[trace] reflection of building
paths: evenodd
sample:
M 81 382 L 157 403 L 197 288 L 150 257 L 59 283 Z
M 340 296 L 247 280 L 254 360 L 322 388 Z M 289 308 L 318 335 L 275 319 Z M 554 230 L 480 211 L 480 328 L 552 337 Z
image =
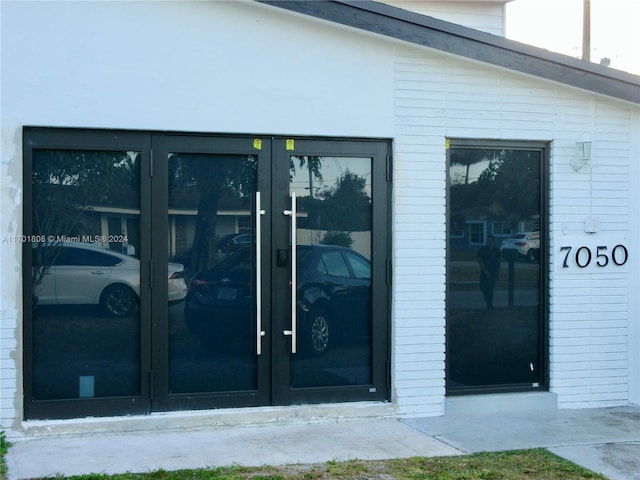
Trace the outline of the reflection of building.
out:
M 638 258 L 638 167 L 640 78 L 533 48 L 466 27 L 469 7 L 488 31 L 500 33 L 502 2 L 445 2 L 452 24 L 374 2 L 256 2 L 102 2 L 89 8 L 82 2 L 2 2 L 3 51 L 2 224 L 6 238 L 18 238 L 30 228 L 21 215 L 31 207 L 28 154 L 36 146 L 22 141 L 31 133 L 63 149 L 94 149 L 97 136 L 108 150 L 140 150 L 144 201 L 137 208 L 95 204 L 86 228 L 99 234 L 123 232 L 135 247 L 136 216 L 146 216 L 140 235 L 172 256 L 186 256 L 194 235 L 197 206 L 193 198 L 170 200 L 153 189 L 162 161 L 151 161 L 167 143 L 191 151 L 255 155 L 263 201 L 263 286 L 274 291 L 263 308 L 279 303 L 264 321 L 285 322 L 291 287 L 287 280 L 290 199 L 288 161 L 295 155 L 366 158 L 372 175 L 366 179 L 374 210 L 371 238 L 355 238 L 354 248 L 372 258 L 372 284 L 380 290 L 372 309 L 382 333 L 376 354 L 376 385 L 356 386 L 357 397 L 340 397 L 340 415 L 361 415 L 363 409 L 351 409 L 346 401 L 374 398 L 364 409 L 375 414 L 407 416 L 443 415 L 452 397 L 447 329 L 458 319 L 447 315 L 447 276 L 451 270 L 449 238 L 477 247 L 491 232 L 500 238 L 516 230 L 541 229 L 542 252 L 534 287 L 535 344 L 539 362 L 503 362 L 527 372 L 526 382 L 507 376 L 497 400 L 485 401 L 489 381 L 482 377 L 456 400 L 469 405 L 516 405 L 529 400 L 567 408 L 640 404 L 640 334 Z M 465 205 L 459 219 L 452 218 L 448 157 L 452 148 L 498 149 L 507 147 L 539 153 L 540 219 L 528 215 L 514 224 L 498 213 Z M 25 411 L 33 346 L 23 340 L 30 333 L 29 298 L 21 289 L 30 264 L 23 262 L 21 245 L 6 242 L 2 251 L 2 288 L 0 357 L 2 374 L 0 421 L 14 436 L 29 428 Z M 149 353 L 133 387 L 136 402 L 105 396 L 99 414 L 122 415 L 155 411 L 273 405 L 281 407 L 326 399 L 323 392 L 249 395 L 207 404 L 200 394 L 174 402 L 166 377 L 150 383 Z M 181 325 L 156 314 L 163 302 L 142 304 L 151 313 L 140 321 L 145 353 L 150 348 L 166 362 L 168 329 Z M 253 203 L 221 201 L 216 235 L 250 231 Z M 478 268 L 472 257 L 458 284 L 463 295 L 478 295 Z M 338 383 L 352 381 L 348 367 L 325 370 L 323 378 Z M 74 409 L 76 398 L 67 398 L 64 412 L 52 405 L 48 418 L 79 415 Z M 273 344 L 290 340 L 286 326 L 264 333 Z M 280 365 L 296 357 L 286 354 L 267 364 Z M 74 396 L 82 372 L 69 381 Z M 276 372 L 282 388 L 287 389 L 286 373 Z M 164 389 L 163 403 L 149 385 Z M 516 274 L 535 270 L 519 263 Z M 112 26 L 123 22 L 130 26 L 125 32 Z M 118 55 L 104 57 L 105 44 Z M 489 347 L 476 342 L 479 356 Z M 270 376 L 259 385 L 275 386 Z M 331 68 L 317 68 L 331 57 Z M 158 275 L 151 262 L 142 267 Z M 284 349 L 273 348 L 268 354 L 281 355 Z M 238 292 L 221 291 L 230 300 Z M 54 27 L 67 35 L 50 35 Z M 193 372 L 181 364 L 180 374 Z M 199 357 L 184 355 L 182 363 Z M 576 148 L 591 141 L 591 149 Z M 373 245 L 368 253 L 359 244 Z M 506 327 L 511 317 L 503 310 Z
M 88 201 L 79 202 L 84 213 L 70 231 L 63 234 L 89 238 L 94 243 L 100 243 L 105 247 L 135 254 L 140 251 L 140 208 L 136 205 L 140 202 L 137 197 L 138 192 L 128 191 L 113 195 L 104 204 L 92 204 Z M 185 258 L 192 248 L 198 211 L 197 198 L 192 195 L 174 195 L 172 197 L 172 205 L 168 211 L 169 233 L 169 257 Z M 251 233 L 251 212 L 246 199 L 235 199 L 227 196 L 220 199 L 217 216 L 216 233 L 217 239 L 231 233 Z M 55 199 L 71 194 L 63 189 L 56 193 L 57 197 L 49 197 L 48 202 L 55 204 Z M 45 235 L 63 233 L 55 230 L 51 232 L 40 232 Z
M 485 244 L 488 235 L 493 235 L 499 244 L 501 240 L 508 237 L 514 233 L 528 231 L 540 231 L 541 223 L 539 216 L 520 221 L 514 225 L 502 216 L 493 215 L 484 208 L 471 208 L 458 213 L 460 215 L 452 215 L 449 236 L 452 247 L 463 250 L 466 249 L 476 249 L 477 247 Z
M 171 205 L 168 211 L 169 215 L 169 258 L 182 258 L 189 256 L 193 243 L 196 227 L 196 219 L 198 212 L 198 199 L 192 195 L 173 194 Z M 233 233 L 251 233 L 252 225 L 250 208 L 248 199 L 224 197 L 219 200 L 217 215 L 216 232 L 217 239 Z

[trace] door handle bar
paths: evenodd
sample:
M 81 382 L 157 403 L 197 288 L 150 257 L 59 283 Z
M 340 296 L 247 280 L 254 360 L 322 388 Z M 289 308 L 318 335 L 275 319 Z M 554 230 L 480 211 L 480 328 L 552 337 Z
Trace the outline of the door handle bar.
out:
M 285 210 L 283 214 L 291 217 L 291 303 L 291 330 L 284 330 L 283 333 L 286 336 L 291 336 L 292 343 L 291 348 L 292 353 L 297 353 L 297 201 L 295 192 L 291 192 L 291 210 Z
M 265 214 L 265 211 L 261 209 L 261 199 L 260 192 L 256 192 L 255 203 L 255 224 L 256 246 L 256 329 L 256 351 L 257 355 L 261 355 L 262 351 L 262 339 L 265 335 L 265 331 L 262 328 L 262 310 L 261 269 L 262 265 L 261 258 L 261 216 Z

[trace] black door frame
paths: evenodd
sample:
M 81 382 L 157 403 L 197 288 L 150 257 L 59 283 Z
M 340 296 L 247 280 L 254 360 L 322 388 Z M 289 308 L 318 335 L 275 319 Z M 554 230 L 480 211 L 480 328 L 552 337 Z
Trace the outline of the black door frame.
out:
M 152 313 L 152 347 L 153 369 L 151 373 L 152 383 L 152 411 L 161 411 L 270 405 L 270 386 L 267 380 L 271 367 L 271 347 L 269 342 L 263 340 L 262 353 L 257 360 L 258 373 L 257 390 L 237 392 L 171 394 L 169 382 L 169 318 L 165 302 L 155 301 Z M 226 154 L 233 155 L 255 155 L 258 159 L 258 191 L 268 190 L 272 162 L 270 140 L 266 138 L 260 142 L 260 149 L 252 136 L 204 136 L 169 134 L 153 135 L 153 210 L 152 219 L 155 232 L 168 232 L 168 153 Z M 153 296 L 159 299 L 166 298 L 167 292 L 168 238 L 166 234 L 156 234 L 153 241 L 154 278 L 153 283 Z M 264 300 L 270 298 L 271 285 L 262 276 L 261 285 L 263 294 L 262 309 L 262 326 L 268 338 L 271 327 L 270 302 Z M 262 272 L 268 272 L 271 267 L 271 256 L 267 253 L 272 250 L 269 235 L 263 235 L 262 246 Z M 271 211 L 269 195 L 262 195 L 262 208 L 267 212 Z M 263 216 L 261 224 L 266 225 L 266 220 Z
M 549 342 L 549 280 L 550 276 L 549 267 L 549 215 L 550 189 L 549 185 L 550 151 L 550 145 L 544 141 L 508 140 L 490 140 L 453 138 L 447 140 L 446 158 L 447 162 L 447 251 L 447 279 L 450 279 L 450 257 L 451 247 L 449 243 L 451 239 L 450 232 L 451 225 L 450 210 L 450 176 L 451 161 L 450 154 L 452 149 L 458 148 L 463 149 L 497 150 L 504 149 L 511 150 L 536 151 L 540 153 L 540 250 L 539 258 L 540 268 L 539 290 L 540 294 L 540 309 L 538 321 L 539 334 L 538 343 L 538 352 L 541 364 L 538 373 L 538 381 L 533 384 L 517 384 L 466 386 L 453 386 L 449 384 L 450 378 L 450 367 L 449 354 L 445 359 L 445 388 L 447 396 L 459 396 L 479 394 L 520 392 L 533 391 L 548 391 L 550 387 Z M 446 313 L 446 351 L 450 353 L 451 347 L 449 343 L 449 307 L 447 304 Z
M 30 308 L 24 308 L 24 398 L 25 418 L 68 418 L 150 413 L 156 411 L 367 400 L 388 400 L 390 392 L 390 280 L 391 250 L 390 237 L 391 141 L 386 139 L 311 137 L 292 137 L 261 135 L 223 135 L 136 131 L 25 127 L 23 138 L 24 166 L 24 235 L 33 233 L 31 214 L 33 189 L 31 185 L 33 150 L 39 148 L 133 151 L 141 151 L 140 192 L 141 265 L 140 310 L 141 333 L 140 346 L 140 394 L 132 397 L 51 400 L 41 401 L 34 398 L 31 383 L 33 375 L 33 316 Z M 263 231 L 272 231 L 263 237 L 262 252 L 263 329 L 268 332 L 262 345 L 262 355 L 258 362 L 258 390 L 232 394 L 169 394 L 168 377 L 168 313 L 162 302 L 154 301 L 167 296 L 168 237 L 168 202 L 166 154 L 176 148 L 186 152 L 243 154 L 258 155 L 258 190 L 262 193 L 262 207 L 267 213 L 262 219 Z M 288 208 L 289 170 L 287 141 L 295 141 L 295 155 L 354 156 L 372 158 L 373 243 L 372 248 L 372 311 L 374 315 L 372 354 L 373 381 L 371 385 L 296 389 L 289 388 L 289 357 L 290 339 L 280 334 L 288 314 L 286 295 L 280 295 L 275 286 L 287 284 L 285 269 L 274 268 L 276 249 L 288 247 L 290 230 L 280 209 Z M 30 244 L 23 247 L 23 272 L 31 272 L 32 262 Z M 23 275 L 23 291 L 26 299 L 32 295 L 30 275 Z
M 25 419 L 70 418 L 149 413 L 151 393 L 148 373 L 151 369 L 151 348 L 150 329 L 144 328 L 145 318 L 151 318 L 151 304 L 149 295 L 140 295 L 140 363 L 139 394 L 132 396 L 50 400 L 40 400 L 34 397 L 32 381 L 34 373 L 34 334 L 33 329 L 34 315 L 32 299 L 33 293 L 30 274 L 33 264 L 31 243 L 23 241 L 23 313 L 24 369 L 23 378 Z M 151 232 L 151 217 L 150 213 L 151 187 L 149 173 L 151 145 L 149 135 L 141 132 L 108 130 L 84 130 L 63 128 L 23 127 L 24 187 L 23 231 L 27 238 L 35 233 L 32 220 L 34 190 L 32 182 L 34 150 L 41 149 L 100 151 L 140 151 L 140 228 L 142 232 Z M 151 278 L 149 268 L 151 257 L 150 236 L 141 236 L 140 267 L 141 291 L 149 284 L 143 280 Z
M 290 321 L 273 323 L 278 330 L 274 332 L 273 345 L 274 351 L 273 404 L 278 405 L 343 401 L 370 400 L 389 400 L 389 320 L 390 316 L 389 295 L 390 236 L 389 232 L 390 202 L 390 142 L 377 140 L 334 139 L 301 137 L 274 137 L 274 165 L 271 183 L 273 187 L 273 251 L 289 248 L 290 219 L 281 213 L 292 207 L 289 192 L 289 155 L 305 156 L 367 157 L 372 159 L 372 203 L 373 207 L 372 267 L 372 382 L 368 385 L 355 385 L 344 387 L 291 388 L 290 371 L 291 337 L 282 336 L 282 330 L 291 328 Z M 276 319 L 290 318 L 287 296 L 273 292 L 273 314 Z M 271 275 L 273 285 L 287 285 L 291 273 L 286 269 L 274 268 Z

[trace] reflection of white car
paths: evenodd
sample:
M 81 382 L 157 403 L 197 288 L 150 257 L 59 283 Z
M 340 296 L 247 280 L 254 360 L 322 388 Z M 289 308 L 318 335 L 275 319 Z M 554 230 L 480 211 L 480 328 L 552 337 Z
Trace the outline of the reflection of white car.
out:
M 540 247 L 540 232 L 520 232 L 510 236 L 502 242 L 500 250 L 503 256 L 508 259 L 515 259 L 521 257 L 525 257 L 532 262 L 539 259 Z
M 54 246 L 39 247 L 52 250 L 43 258 L 52 258 L 52 264 L 35 291 L 38 298 L 38 303 L 43 305 L 98 304 L 108 313 L 115 316 L 126 316 L 134 311 L 138 303 L 140 291 L 140 260 L 108 249 L 96 244 L 67 242 Z M 185 299 L 187 287 L 183 277 L 185 268 L 181 264 L 169 263 L 168 276 L 168 295 L 170 304 Z M 33 254 L 37 254 L 36 247 Z

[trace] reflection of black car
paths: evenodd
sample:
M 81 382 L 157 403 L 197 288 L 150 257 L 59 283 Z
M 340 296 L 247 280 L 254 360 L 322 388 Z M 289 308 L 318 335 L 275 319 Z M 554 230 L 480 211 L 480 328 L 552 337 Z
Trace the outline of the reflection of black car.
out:
M 366 258 L 350 249 L 338 246 L 313 245 L 297 247 L 297 272 L 298 340 L 301 353 L 321 354 L 336 340 L 348 340 L 369 335 L 370 329 L 371 295 L 371 264 Z M 255 328 L 252 323 L 255 303 L 253 296 L 254 271 L 251 249 L 244 248 L 209 270 L 200 272 L 192 278 L 185 304 L 185 321 L 190 331 L 203 336 L 205 340 L 218 345 L 229 340 L 228 335 L 246 335 Z
M 226 255 L 230 255 L 238 251 L 242 248 L 250 245 L 252 240 L 251 239 L 252 235 L 248 234 L 240 234 L 235 233 L 231 234 L 225 235 L 218 240 L 216 244 L 216 251 L 222 253 Z

